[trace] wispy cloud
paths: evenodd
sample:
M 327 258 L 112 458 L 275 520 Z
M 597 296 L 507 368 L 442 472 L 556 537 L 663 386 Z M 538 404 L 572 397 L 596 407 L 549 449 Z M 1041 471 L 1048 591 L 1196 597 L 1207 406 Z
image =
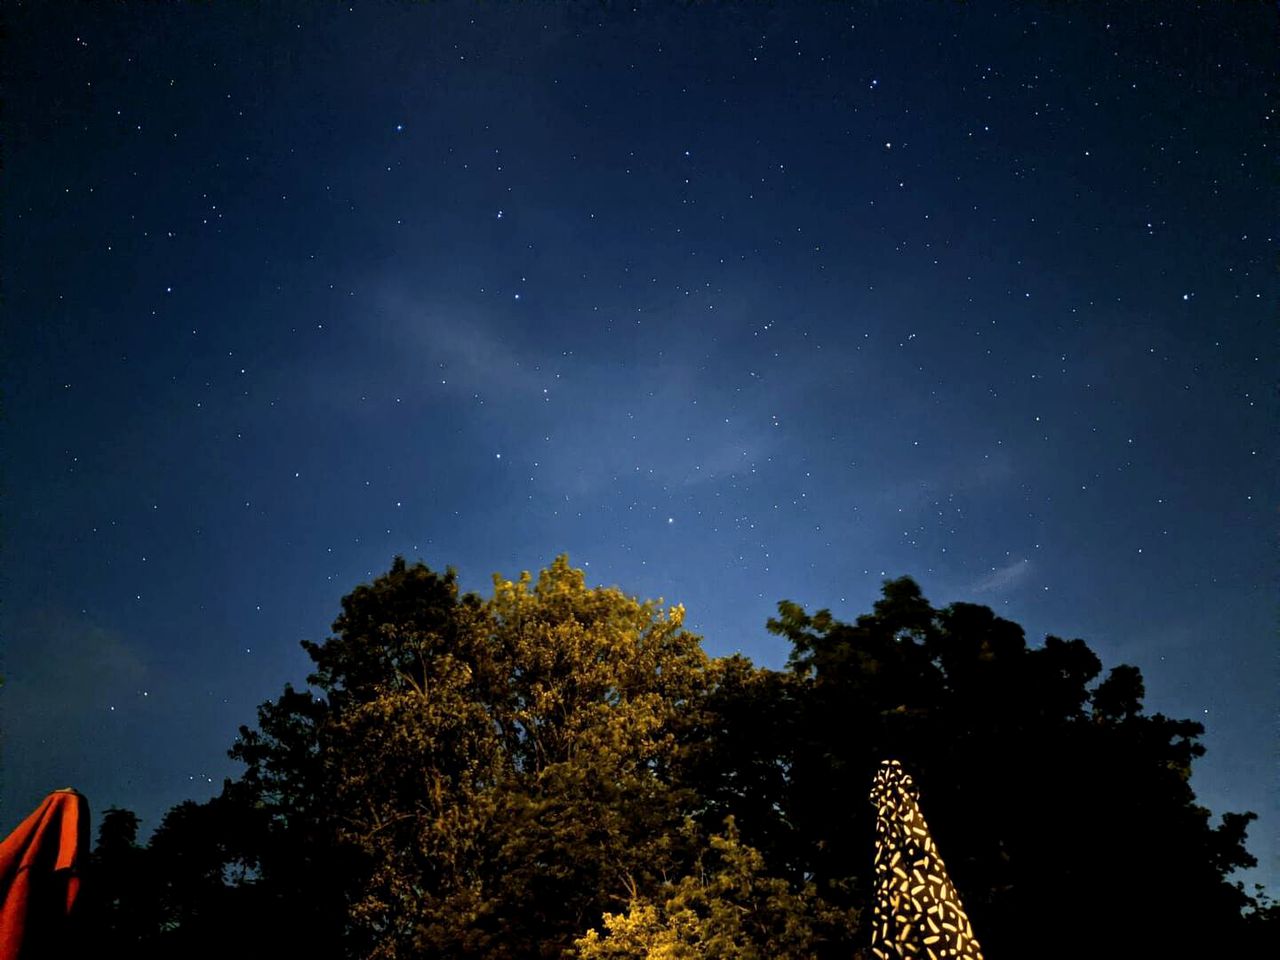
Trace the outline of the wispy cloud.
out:
M 144 684 L 147 670 L 137 649 L 117 633 L 67 611 L 41 608 L 13 624 L 9 631 L 5 690 L 10 726 L 38 719 L 41 723 L 72 715 L 99 711 L 126 692 L 132 693 Z
M 447 385 L 451 378 L 458 389 L 473 389 L 477 383 L 483 383 L 488 390 L 521 392 L 539 390 L 546 384 L 549 361 L 530 351 L 518 349 L 489 324 L 475 306 L 431 302 L 397 290 L 383 290 L 379 303 L 380 322 L 377 332 L 395 362 L 412 366 L 433 384 Z
M 992 572 L 970 585 L 969 591 L 973 593 L 983 593 L 1003 589 L 1008 589 L 1016 586 L 1027 578 L 1031 570 L 1031 562 L 1026 558 L 1013 561 L 1000 567 L 993 568 Z
M 13 822 L 50 790 L 72 784 L 97 800 L 95 786 L 109 782 L 134 760 L 119 756 L 118 739 L 122 730 L 135 727 L 139 721 L 138 706 L 147 695 L 149 671 L 138 648 L 120 634 L 67 611 L 42 608 L 7 625 L 3 698 L 4 753 L 3 816 Z

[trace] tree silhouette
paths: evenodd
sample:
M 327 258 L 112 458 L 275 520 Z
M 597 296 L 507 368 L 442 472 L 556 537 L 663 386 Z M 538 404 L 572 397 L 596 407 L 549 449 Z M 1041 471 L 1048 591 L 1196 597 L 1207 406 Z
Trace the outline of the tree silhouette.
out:
M 785 670 L 763 670 L 741 656 L 710 660 L 682 625 L 684 610 L 594 587 L 562 557 L 536 577 L 495 578 L 491 597 L 460 593 L 454 576 L 397 558 L 386 574 L 348 594 L 328 640 L 304 644 L 315 665 L 307 691 L 287 686 L 230 749 L 246 770 L 210 802 L 171 809 L 146 847 L 137 846 L 137 820 L 126 810 L 105 813 L 87 887 L 90 923 L 106 946 L 139 955 L 479 958 L 595 957 L 865 956 L 874 879 L 875 812 L 867 798 L 879 762 L 897 758 L 918 787 L 949 873 L 988 956 L 1201 957 L 1274 944 L 1279 920 L 1273 903 L 1246 895 L 1229 874 L 1254 862 L 1243 845 L 1252 813 L 1226 813 L 1214 824 L 1189 787 L 1202 726 L 1144 711 L 1141 672 L 1123 664 L 1108 671 L 1083 641 L 1051 637 L 1031 646 L 1019 626 L 968 602 L 935 609 L 909 577 L 888 581 L 872 612 L 848 622 L 783 601 L 768 627 L 793 645 Z
M 110 953 L 136 950 L 159 930 L 159 916 L 151 907 L 153 899 L 147 886 L 151 873 L 145 860 L 147 851 L 137 843 L 140 821 L 132 811 L 111 807 L 102 812 L 98 829 L 97 844 L 89 859 L 83 881 L 82 924 L 94 945 Z
M 808 869 L 818 878 L 845 879 L 865 903 L 871 811 L 855 802 L 880 758 L 900 758 L 927 795 L 931 822 L 989 956 L 1035 954 L 1041 957 L 1206 956 L 1239 935 L 1239 915 L 1251 899 L 1226 879 L 1232 869 L 1255 864 L 1243 845 L 1250 814 L 1226 814 L 1215 828 L 1188 785 L 1192 760 L 1203 753 L 1201 724 L 1142 713 L 1142 677 L 1133 666 L 1117 667 L 1098 685 L 1101 663 L 1082 641 L 1048 637 L 1038 648 L 1027 645 L 1021 628 L 981 606 L 961 603 L 934 610 L 909 577 L 887 582 L 873 613 L 847 624 L 784 602 L 770 628 L 793 641 L 790 669 L 804 683 L 791 694 L 800 698 L 789 800 Z

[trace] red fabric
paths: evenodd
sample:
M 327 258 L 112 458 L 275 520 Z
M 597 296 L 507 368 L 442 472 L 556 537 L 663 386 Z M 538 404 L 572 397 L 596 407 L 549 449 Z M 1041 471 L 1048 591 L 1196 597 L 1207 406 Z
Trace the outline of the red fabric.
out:
M 87 800 L 76 791 L 68 789 L 54 792 L 0 844 L 0 960 L 32 960 L 59 955 L 58 947 L 68 942 L 71 915 L 79 892 L 81 867 L 87 856 L 89 823 Z

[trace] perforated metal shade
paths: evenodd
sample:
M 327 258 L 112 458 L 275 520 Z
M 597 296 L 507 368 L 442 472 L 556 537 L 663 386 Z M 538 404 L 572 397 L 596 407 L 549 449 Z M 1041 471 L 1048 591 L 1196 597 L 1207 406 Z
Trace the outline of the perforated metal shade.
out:
M 876 879 L 871 952 L 881 960 L 916 958 L 923 960 L 982 960 L 983 955 L 957 892 L 949 877 L 920 809 L 918 789 L 897 760 L 883 760 L 874 778 L 870 798 L 877 811 L 875 867 Z

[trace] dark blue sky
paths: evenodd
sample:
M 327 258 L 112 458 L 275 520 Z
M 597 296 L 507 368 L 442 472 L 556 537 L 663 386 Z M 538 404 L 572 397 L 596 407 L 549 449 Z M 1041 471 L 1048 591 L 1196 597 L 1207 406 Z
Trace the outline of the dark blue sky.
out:
M 776 668 L 788 651 L 763 625 L 782 597 L 851 617 L 868 610 L 884 577 L 912 574 L 934 602 L 985 602 L 1029 631 L 1085 638 L 1106 663 L 1141 666 L 1150 710 L 1205 722 L 1207 751 L 1193 784 L 1213 811 L 1253 809 L 1254 878 L 1276 889 L 1276 521 L 1275 15 L 1273 4 L 459 4 L 72 4 L 6 3 L 4 151 L 3 829 L 9 829 L 52 787 L 78 786 L 97 812 L 114 803 L 138 810 L 148 830 L 174 801 L 208 797 L 236 768 L 223 753 L 256 706 L 309 669 L 298 640 L 324 638 L 344 592 L 386 570 L 394 554 L 459 568 L 464 586 L 487 591 L 489 574 L 539 568 L 563 551 L 595 581 L 683 603 L 711 654 L 742 650 Z

